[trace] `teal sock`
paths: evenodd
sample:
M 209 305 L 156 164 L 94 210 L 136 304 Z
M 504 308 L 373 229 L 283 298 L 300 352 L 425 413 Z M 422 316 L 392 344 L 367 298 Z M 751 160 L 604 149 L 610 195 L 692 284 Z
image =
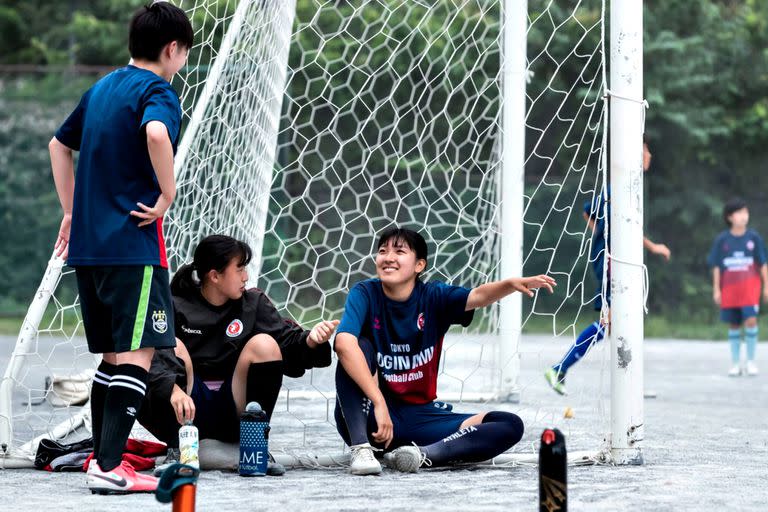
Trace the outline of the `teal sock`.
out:
M 758 333 L 759 329 L 756 325 L 755 327 L 745 328 L 745 340 L 746 344 L 747 356 L 748 361 L 754 361 L 756 349 L 758 338 Z
M 728 339 L 730 343 L 731 351 L 732 361 L 734 365 L 738 365 L 740 361 L 741 329 L 728 329 Z

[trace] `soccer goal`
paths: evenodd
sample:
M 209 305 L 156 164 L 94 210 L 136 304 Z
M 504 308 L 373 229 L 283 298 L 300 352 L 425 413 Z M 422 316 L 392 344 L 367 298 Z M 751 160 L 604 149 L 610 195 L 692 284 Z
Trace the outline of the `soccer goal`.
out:
M 637 463 L 643 459 L 642 363 L 644 271 L 642 249 L 642 2 L 617 2 L 609 16 L 605 0 L 367 0 L 362 2 L 230 0 L 185 0 L 176 2 L 190 13 L 198 42 L 174 84 L 182 98 L 186 126 L 176 159 L 177 197 L 165 223 L 171 268 L 190 260 L 196 242 L 207 234 L 224 233 L 248 241 L 256 255 L 250 269 L 252 284 L 264 290 L 285 315 L 306 326 L 341 315 L 347 291 L 355 282 L 375 275 L 372 257 L 378 232 L 397 223 L 420 231 L 431 245 L 428 278 L 471 287 L 503 277 L 547 273 L 559 281 L 555 294 L 526 299 L 516 296 L 476 313 L 472 327 L 450 333 L 443 346 L 438 395 L 459 410 L 502 408 L 518 413 L 527 425 L 523 442 L 493 463 L 504 465 L 535 459 L 538 435 L 544 427 L 560 427 L 580 462 Z M 40 437 L 66 437 L 88 428 L 87 375 L 97 364 L 85 345 L 72 270 L 52 257 L 20 332 L 0 384 L 0 467 L 29 466 Z M 334 464 L 344 449 L 333 424 L 333 366 L 286 382 L 274 415 L 271 447 L 299 465 Z M 554 394 L 542 373 L 559 359 L 583 327 L 599 318 L 592 301 L 612 288 L 611 340 L 595 346 L 569 379 L 567 398 Z M 611 186 L 611 270 L 599 291 L 591 270 L 592 233 L 581 213 L 607 191 Z

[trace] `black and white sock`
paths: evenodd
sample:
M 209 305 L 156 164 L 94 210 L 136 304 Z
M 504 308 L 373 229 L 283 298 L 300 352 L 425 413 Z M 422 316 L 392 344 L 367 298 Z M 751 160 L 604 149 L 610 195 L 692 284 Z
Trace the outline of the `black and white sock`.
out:
M 99 452 L 104 412 L 104 406 L 106 394 L 112 377 L 117 372 L 117 366 L 104 361 L 102 361 L 96 371 L 92 383 L 90 402 L 91 410 L 92 432 L 94 451 L 95 455 Z
M 486 414 L 481 424 L 464 428 L 438 442 L 420 448 L 434 466 L 440 466 L 458 462 L 480 462 L 491 459 L 507 450 L 519 442 L 522 437 L 524 430 L 523 422 L 517 415 L 507 412 L 493 411 Z
M 112 377 L 105 399 L 103 424 L 99 451 L 96 455 L 100 468 L 106 472 L 120 465 L 125 445 L 137 416 L 145 394 L 148 372 L 139 366 L 128 364 L 118 365 L 115 373 Z

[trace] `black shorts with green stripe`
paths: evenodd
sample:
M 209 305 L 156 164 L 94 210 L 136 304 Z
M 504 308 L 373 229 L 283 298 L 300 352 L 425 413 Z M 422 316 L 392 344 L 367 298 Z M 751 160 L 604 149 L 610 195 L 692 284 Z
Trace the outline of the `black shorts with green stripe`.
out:
M 143 266 L 77 266 L 76 272 L 81 310 L 89 351 L 93 353 L 127 352 L 150 347 L 158 348 L 175 347 L 173 305 L 170 291 L 168 270 L 158 266 L 147 265 Z

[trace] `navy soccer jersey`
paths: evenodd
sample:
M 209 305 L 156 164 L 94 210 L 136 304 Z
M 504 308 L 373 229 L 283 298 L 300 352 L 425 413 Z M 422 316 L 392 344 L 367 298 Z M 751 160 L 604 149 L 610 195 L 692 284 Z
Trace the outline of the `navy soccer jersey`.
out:
M 152 207 L 161 193 L 147 148 L 145 126 L 151 121 L 160 121 L 166 126 L 175 152 L 181 125 L 181 110 L 178 96 L 168 82 L 152 72 L 129 65 L 113 72 L 100 80 L 84 94 L 77 107 L 54 135 L 63 145 L 80 152 L 76 176 L 68 261 L 70 266 L 157 265 L 168 268 L 161 220 L 139 229 L 140 219 L 129 215 L 130 210 L 138 210 L 137 201 Z
M 584 212 L 595 224 L 592 240 L 590 259 L 592 263 L 593 271 L 600 287 L 602 286 L 606 244 L 606 223 L 607 217 L 610 213 L 610 190 L 608 189 L 604 195 L 600 193 L 595 196 L 592 201 L 585 202 L 584 207 Z
M 345 305 L 345 309 L 338 331 L 369 339 L 375 347 L 380 380 L 384 387 L 385 394 L 405 402 L 418 404 L 430 402 L 436 398 L 436 386 L 439 362 L 444 336 L 452 324 L 467 326 L 471 323 L 474 312 L 465 310 L 470 289 L 434 282 L 424 283 L 418 280 L 410 297 L 404 302 L 394 301 L 386 297 L 380 279 L 371 279 L 359 283 L 351 289 Z
M 719 267 L 721 272 L 721 309 L 748 307 L 759 305 L 761 288 L 760 268 L 767 262 L 765 245 L 762 239 L 754 230 L 748 229 L 743 236 L 735 236 L 727 230 L 723 232 L 715 239 L 708 258 L 708 264 L 711 268 Z

